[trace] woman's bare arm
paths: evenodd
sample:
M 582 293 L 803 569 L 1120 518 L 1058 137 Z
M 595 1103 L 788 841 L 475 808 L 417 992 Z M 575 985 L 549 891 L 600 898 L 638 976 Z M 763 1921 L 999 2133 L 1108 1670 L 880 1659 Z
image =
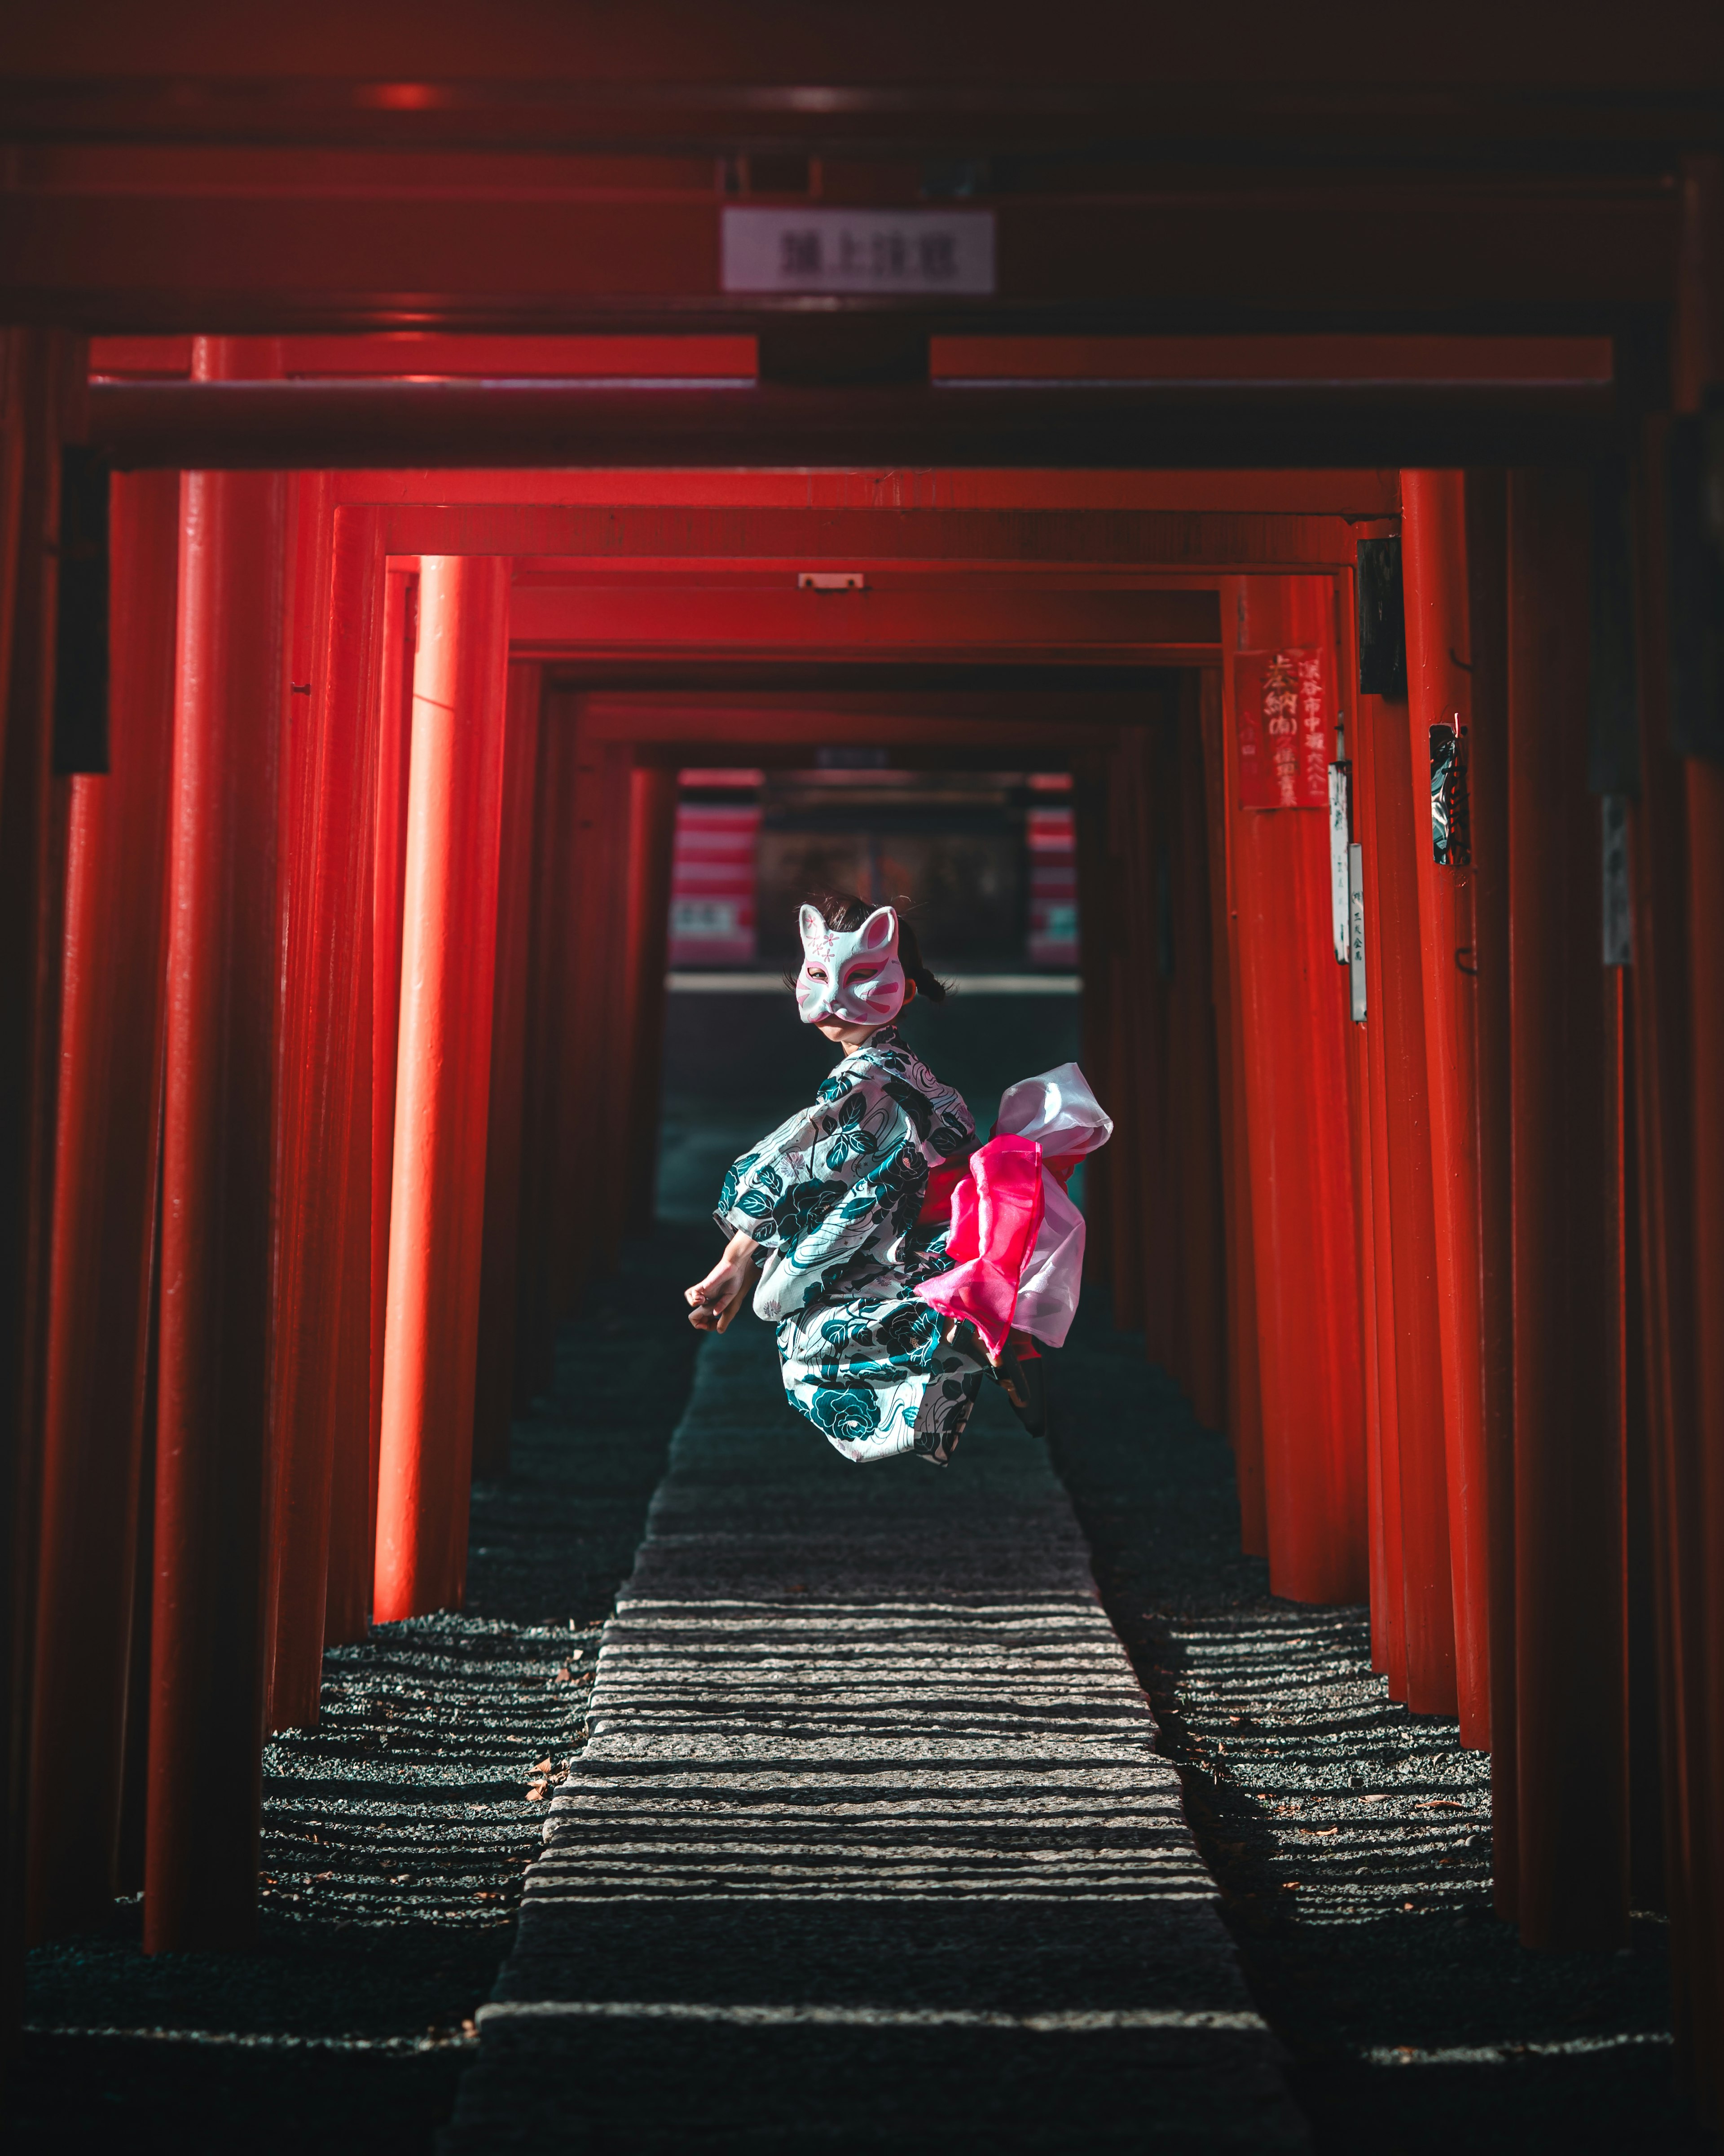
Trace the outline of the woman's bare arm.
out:
M 690 1306 L 690 1322 L 697 1329 L 726 1331 L 752 1286 L 753 1261 L 760 1246 L 752 1238 L 740 1231 L 732 1237 L 718 1264 L 700 1281 L 685 1290 L 685 1300 Z

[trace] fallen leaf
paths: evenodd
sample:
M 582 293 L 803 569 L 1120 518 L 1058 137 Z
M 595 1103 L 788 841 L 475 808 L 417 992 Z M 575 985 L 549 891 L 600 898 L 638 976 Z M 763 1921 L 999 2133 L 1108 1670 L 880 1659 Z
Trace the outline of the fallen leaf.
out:
M 553 1679 L 553 1683 L 564 1684 L 573 1681 L 573 1675 L 568 1664 L 565 1663 L 559 1666 Z
M 1411 1912 L 1415 1911 L 1416 1904 L 1412 1899 L 1403 1902 L 1402 1907 L 1403 1911 Z
M 472 1897 L 477 1902 L 490 1902 L 500 1900 L 503 1897 L 499 1892 L 490 1890 L 484 1890 L 475 1892 Z
M 331 1880 L 336 1876 L 332 1870 L 327 1870 L 313 1875 L 314 1878 L 319 1881 L 327 1881 Z
M 1377 1804 L 1388 1800 L 1384 1794 L 1363 1794 L 1356 1799 L 1361 1804 Z
M 1322 1837 L 1337 1835 L 1340 1830 L 1338 1825 L 1326 1827 L 1301 1826 L 1294 1830 L 1304 1835 Z
M 1422 1810 L 1441 1808 L 1449 1809 L 1467 1809 L 1465 1800 L 1447 1797 L 1436 1797 L 1415 1802 L 1410 1808 L 1414 1810 Z
M 529 1772 L 534 1776 L 547 1775 L 554 1770 L 554 1763 L 550 1758 L 545 1758 L 536 1763 Z
M 536 1781 L 528 1785 L 526 1794 L 527 1801 L 536 1803 L 543 1801 L 549 1796 L 549 1784 L 541 1781 Z

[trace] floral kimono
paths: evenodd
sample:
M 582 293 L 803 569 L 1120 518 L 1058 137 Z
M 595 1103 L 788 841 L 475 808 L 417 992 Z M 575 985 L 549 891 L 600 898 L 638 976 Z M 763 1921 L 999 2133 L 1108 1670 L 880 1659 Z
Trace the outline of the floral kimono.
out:
M 961 1095 L 940 1083 L 888 1025 L 836 1065 L 811 1106 L 799 1111 L 735 1163 L 726 1178 L 715 1219 L 727 1233 L 744 1232 L 762 1246 L 766 1259 L 752 1303 L 757 1316 L 774 1325 L 788 1399 L 848 1458 L 859 1463 L 913 1451 L 938 1464 L 950 1459 L 974 1404 L 985 1366 L 975 1352 L 941 1342 L 939 1314 L 911 1291 L 946 1268 L 947 1216 L 921 1223 L 930 1173 L 973 1144 L 973 1123 Z

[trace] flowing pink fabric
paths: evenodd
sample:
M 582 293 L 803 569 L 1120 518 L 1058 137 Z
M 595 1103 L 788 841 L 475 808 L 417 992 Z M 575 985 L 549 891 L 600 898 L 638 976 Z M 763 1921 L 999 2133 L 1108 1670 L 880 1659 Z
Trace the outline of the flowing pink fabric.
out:
M 1074 1062 L 1011 1086 L 1003 1096 L 995 1133 L 986 1143 L 931 1169 L 919 1220 L 924 1227 L 950 1218 L 947 1253 L 952 1267 L 914 1291 L 944 1315 L 972 1322 L 996 1358 L 1014 1326 L 1039 1342 L 1061 1346 L 1075 1315 L 1081 1285 L 1085 1224 L 1065 1187 L 1080 1161 L 1108 1141 L 1114 1127 Z
M 1042 1148 L 1035 1141 L 1002 1135 L 984 1143 L 967 1162 L 967 1173 L 951 1192 L 952 1224 L 946 1255 L 958 1261 L 949 1270 L 919 1286 L 915 1292 L 944 1315 L 971 1322 L 996 1359 L 1007 1342 L 1016 1310 L 1019 1282 L 1041 1225 L 1044 1209 Z

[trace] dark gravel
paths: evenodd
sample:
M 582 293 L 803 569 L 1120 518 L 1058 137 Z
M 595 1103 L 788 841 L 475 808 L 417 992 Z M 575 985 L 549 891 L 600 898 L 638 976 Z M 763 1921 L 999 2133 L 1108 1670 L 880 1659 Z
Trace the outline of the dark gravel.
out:
M 630 1252 L 563 1341 L 556 1399 L 517 1430 L 512 1476 L 475 1492 L 469 1612 L 390 1628 L 328 1659 L 321 1727 L 276 1739 L 268 1751 L 262 1933 L 255 1953 L 141 1957 L 133 1905 L 102 1935 L 48 1946 L 32 1956 L 29 2032 L 7 2093 L 6 2146 L 24 2152 L 232 2148 L 427 2156 L 473 2043 L 466 2028 L 508 1948 L 521 1875 L 538 1846 L 545 1808 L 526 1795 L 535 1765 L 574 1754 L 598 1628 L 629 1569 L 690 1378 L 693 1343 L 676 1291 L 716 1254 L 714 1231 L 696 1219 L 710 1178 L 757 1123 L 689 1105 L 667 1121 L 666 1228 Z M 1633 1949 L 1618 1956 L 1526 1955 L 1490 1910 L 1488 1763 L 1459 1748 L 1455 1723 L 1395 1707 L 1369 1666 L 1364 1612 L 1309 1609 L 1271 1598 L 1262 1565 L 1239 1554 L 1229 1450 L 1106 1318 L 1096 1297 L 1054 1368 L 1061 1407 L 1054 1451 L 1091 1544 L 1103 1597 L 1150 1696 L 1259 2003 L 1293 2053 L 1292 2082 L 1326 2153 L 1681 2152 L 1711 2150 L 1672 2092 L 1667 1975 L 1660 1918 L 1639 1917 Z
M 1460 1748 L 1454 1720 L 1408 1714 L 1369 1666 L 1367 1611 L 1305 1607 L 1270 1595 L 1266 1565 L 1240 1554 L 1229 1448 L 1199 1425 L 1172 1381 L 1142 1364 L 1140 1338 L 1114 1332 L 1096 1296 L 1058 1360 L 1055 1459 L 1086 1532 L 1102 1596 L 1155 1707 L 1164 1752 L 1181 1765 L 1188 1818 L 1219 1882 L 1257 2002 L 1295 2055 L 1290 2079 L 1324 2152 L 1396 2156 L 1466 2151 L 1665 2152 L 1712 2150 L 1674 2093 L 1665 1926 L 1655 1912 L 1637 1914 L 1632 1948 L 1615 1955 L 1526 1953 L 1491 1908 L 1489 1760 Z
M 45 1945 L 30 1956 L 26 2035 L 7 2087 L 5 2143 L 19 2153 L 132 2149 L 427 2155 L 474 2043 L 470 2025 L 509 1947 L 522 1873 L 539 1847 L 546 1805 L 527 1795 L 579 1748 L 598 1630 L 629 1568 L 688 1384 L 695 1343 L 676 1291 L 709 1260 L 711 1237 L 672 1229 L 634 1247 L 562 1341 L 555 1397 L 516 1428 L 511 1474 L 475 1489 L 468 1610 L 375 1629 L 367 1642 L 326 1656 L 320 1727 L 277 1737 L 266 1748 L 260 1935 L 254 1953 L 142 1955 L 137 1902 L 120 1905 L 106 1933 Z

